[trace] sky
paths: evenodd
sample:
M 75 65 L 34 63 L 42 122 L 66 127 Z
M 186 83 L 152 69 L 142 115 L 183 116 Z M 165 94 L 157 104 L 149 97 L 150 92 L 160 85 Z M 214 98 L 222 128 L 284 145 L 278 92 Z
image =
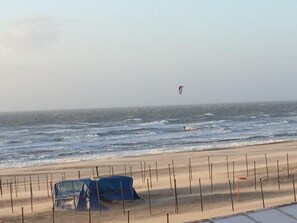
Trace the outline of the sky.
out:
M 297 0 L 240 0 L 123 0 L 0 0 L 0 112 L 115 107 L 198 104 L 297 100 Z M 183 95 L 178 94 L 178 85 L 184 85 Z

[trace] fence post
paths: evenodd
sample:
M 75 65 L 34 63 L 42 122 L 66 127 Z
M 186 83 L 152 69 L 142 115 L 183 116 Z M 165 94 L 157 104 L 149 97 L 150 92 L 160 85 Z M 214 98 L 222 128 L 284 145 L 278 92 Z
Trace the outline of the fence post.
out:
M 264 196 L 262 182 L 262 178 L 260 178 L 260 184 L 261 190 L 262 200 L 263 208 L 265 208 Z
M 233 172 L 232 173 L 233 177 L 232 175 L 233 181 L 233 192 L 235 189 L 235 169 L 234 171 L 235 168 L 235 164 L 233 160 L 232 162 L 232 166 Z
M 191 182 L 193 178 L 192 175 L 192 171 L 191 158 L 189 158 L 189 171 Z
M 123 190 L 122 181 L 120 180 L 121 194 L 122 203 L 123 213 L 125 216 L 125 206 L 124 197 Z
M 22 212 L 22 223 L 24 223 L 24 210 L 23 206 L 21 210 Z
M 1 199 L 3 194 L 2 187 L 2 181 L 0 177 L 0 187 Z
M 38 189 L 40 192 L 40 179 L 39 174 L 37 174 L 38 182 Z
M 55 223 L 55 209 L 56 208 L 52 207 L 52 219 L 53 221 L 51 222 Z
M 12 191 L 12 183 L 9 183 L 10 187 L 10 192 L 11 204 L 12 214 L 14 212 L 13 208 L 13 204 Z
M 148 194 L 149 206 L 150 214 L 152 214 L 151 203 L 150 191 L 149 186 L 149 181 L 147 178 L 147 182 Z
M 98 166 L 96 166 L 96 173 L 98 179 L 99 177 L 99 175 Z
M 190 168 L 190 161 L 188 165 L 189 167 L 189 186 L 190 194 L 192 194 L 192 190 L 191 179 L 191 174 L 190 170 L 191 166 Z
M 203 204 L 202 191 L 201 183 L 201 179 L 199 177 L 199 185 L 200 199 L 201 210 L 203 213 Z
M 294 175 L 292 175 L 293 188 L 294 196 L 294 200 L 296 203 L 296 195 L 295 186 L 295 182 Z
M 247 178 L 249 175 L 248 162 L 248 158 L 247 154 L 245 155 L 246 161 L 246 166 Z
M 96 185 L 97 199 L 99 210 L 101 216 L 101 204 L 100 200 L 99 187 L 97 179 L 96 181 Z
M 144 161 L 143 164 L 143 182 L 145 182 L 146 166 L 146 161 Z
M 277 159 L 277 173 L 278 183 L 278 187 L 280 191 L 280 181 L 279 168 L 279 162 Z
M 208 155 L 208 164 L 209 176 L 209 180 L 211 178 L 210 167 L 210 157 Z
M 158 168 L 157 161 L 155 162 L 156 174 L 156 180 L 158 183 Z
M 172 169 L 173 179 L 176 179 L 175 175 L 175 171 L 174 162 L 172 159 Z
M 269 177 L 268 164 L 267 158 L 267 154 L 265 152 L 265 157 L 266 169 L 267 177 Z
M 228 155 L 226 155 L 226 162 L 227 174 L 227 178 L 229 178 L 229 166 Z
M 151 166 L 149 164 L 149 169 L 150 183 L 150 187 L 152 190 L 152 181 L 151 170 Z
M 75 213 L 77 213 L 76 200 L 74 190 L 74 184 L 72 180 L 72 187 L 73 199 L 74 203 Z
M 31 212 L 33 212 L 33 194 L 32 183 L 30 183 L 30 188 L 31 202 Z
M 255 192 L 257 188 L 255 187 L 257 187 L 256 184 L 257 177 L 256 176 L 256 161 L 254 161 L 254 180 Z
M 176 183 L 176 179 L 174 179 L 174 188 L 175 202 L 175 213 L 178 213 L 178 203 L 177 192 Z
M 229 183 L 230 195 L 231 203 L 232 211 L 234 212 L 233 196 L 232 193 L 231 182 L 229 178 Z
M 46 180 L 47 194 L 49 198 L 49 194 L 48 181 L 48 176 L 46 172 Z
M 287 152 L 287 170 L 288 178 L 290 176 L 289 163 L 289 154 Z
M 93 222 L 91 220 L 91 208 L 89 207 L 88 211 L 89 219 L 89 223 Z
M 143 171 L 142 161 L 140 161 L 140 165 L 141 171 L 142 182 L 144 182 Z
M 213 192 L 213 167 L 212 162 L 210 168 L 211 166 L 211 192 Z
M 26 176 L 24 176 L 24 189 L 26 193 Z
M 53 187 L 52 182 L 50 182 L 51 194 L 52 201 L 53 207 L 55 204 L 54 198 Z
M 170 164 L 168 164 L 169 175 L 170 187 L 171 191 L 172 190 L 172 186 L 171 173 L 171 169 Z

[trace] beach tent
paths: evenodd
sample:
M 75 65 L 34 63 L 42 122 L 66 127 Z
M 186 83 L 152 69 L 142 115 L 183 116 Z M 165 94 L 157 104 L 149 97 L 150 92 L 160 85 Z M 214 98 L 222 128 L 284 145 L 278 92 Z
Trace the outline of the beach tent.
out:
M 59 208 L 72 209 L 82 210 L 89 209 L 99 209 L 99 201 L 97 197 L 96 188 L 93 183 L 90 179 L 82 179 L 80 180 L 69 180 L 56 183 L 54 187 L 55 206 Z
M 115 176 L 110 176 L 112 177 L 107 177 L 99 178 L 98 183 L 100 199 L 104 201 L 110 202 L 114 201 L 131 200 L 140 199 L 133 187 L 133 180 L 131 177 Z
M 93 209 L 99 209 L 101 201 L 112 202 L 126 200 L 124 201 L 139 199 L 139 197 L 133 187 L 133 180 L 131 177 L 123 176 L 113 176 L 109 177 L 105 177 L 92 179 L 83 179 L 62 181 L 55 184 L 53 193 L 55 198 L 55 206 L 59 208 L 72 209 L 80 210 Z

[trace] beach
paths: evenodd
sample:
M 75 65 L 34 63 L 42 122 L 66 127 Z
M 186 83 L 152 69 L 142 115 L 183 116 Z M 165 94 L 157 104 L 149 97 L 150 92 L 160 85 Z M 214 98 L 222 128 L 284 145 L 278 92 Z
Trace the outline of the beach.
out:
M 297 158 L 296 141 L 211 150 L 169 153 L 118 158 L 102 159 L 87 161 L 55 163 L 56 164 L 0 169 L 2 196 L 0 200 L 0 222 L 22 222 L 22 206 L 25 222 L 53 222 L 53 217 L 58 222 L 129 222 L 174 222 L 189 222 L 269 207 L 294 202 L 296 198 L 293 187 L 297 166 L 296 162 Z M 96 211 L 86 211 L 78 212 L 56 208 L 53 213 L 53 204 L 50 187 L 61 180 L 68 180 L 91 177 L 96 175 L 97 168 L 99 176 L 120 175 L 132 176 L 135 190 L 142 199 L 133 201 L 110 203 L 105 203 L 102 212 Z M 174 178 L 176 183 L 176 191 L 174 185 Z

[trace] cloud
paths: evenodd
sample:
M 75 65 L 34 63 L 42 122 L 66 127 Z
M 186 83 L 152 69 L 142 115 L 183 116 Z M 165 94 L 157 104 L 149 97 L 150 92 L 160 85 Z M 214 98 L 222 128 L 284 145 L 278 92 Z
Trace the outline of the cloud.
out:
M 4 31 L 0 35 L 0 54 L 6 54 L 23 51 L 30 52 L 39 51 L 47 47 L 57 41 L 59 36 L 60 30 L 60 23 L 48 17 L 32 17 L 32 18 L 11 22 L 4 26 Z

